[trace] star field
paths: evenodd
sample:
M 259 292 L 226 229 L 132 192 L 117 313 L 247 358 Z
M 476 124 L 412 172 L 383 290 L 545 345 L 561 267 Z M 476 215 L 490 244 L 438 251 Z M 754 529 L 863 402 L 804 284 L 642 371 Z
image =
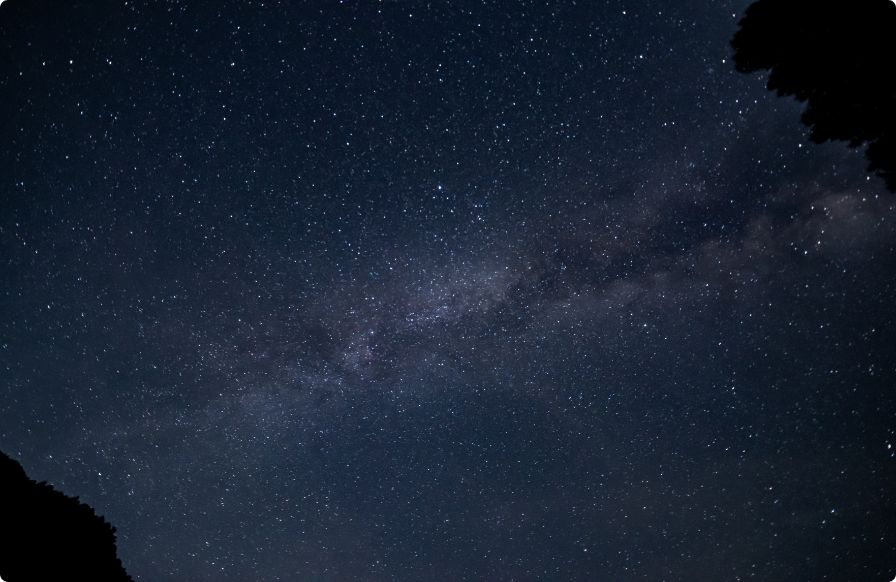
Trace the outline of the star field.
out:
M 117 527 L 123 565 L 137 580 L 883 580 L 896 573 L 895 480 L 896 206 L 860 154 L 840 144 L 811 145 L 799 120 L 800 105 L 765 92 L 763 78 L 734 72 L 728 43 L 748 2 L 450 2 L 69 2 L 9 0 L 0 9 L 0 133 L 0 371 L 0 449 L 20 460 L 31 476 L 82 498 Z

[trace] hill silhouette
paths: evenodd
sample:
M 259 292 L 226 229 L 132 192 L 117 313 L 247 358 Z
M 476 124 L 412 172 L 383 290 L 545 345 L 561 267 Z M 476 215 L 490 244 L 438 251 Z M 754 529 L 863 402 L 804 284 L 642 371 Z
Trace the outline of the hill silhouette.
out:
M 801 119 L 810 129 L 810 139 L 818 144 L 832 139 L 846 141 L 852 147 L 866 146 L 869 170 L 883 177 L 890 191 L 896 191 L 896 85 L 891 82 L 896 47 L 891 40 L 896 26 L 896 4 L 890 0 L 859 0 L 832 2 L 819 2 L 811 0 L 759 0 L 749 6 L 731 43 L 734 53 L 733 59 L 737 70 L 746 73 L 769 70 L 767 87 L 782 96 L 788 95 L 808 104 Z
M 0 451 L 0 577 L 6 582 L 23 582 L 77 579 L 117 582 L 132 581 L 116 554 L 115 528 L 77 498 L 65 495 L 44 482 L 39 483 L 29 478 L 19 463 Z

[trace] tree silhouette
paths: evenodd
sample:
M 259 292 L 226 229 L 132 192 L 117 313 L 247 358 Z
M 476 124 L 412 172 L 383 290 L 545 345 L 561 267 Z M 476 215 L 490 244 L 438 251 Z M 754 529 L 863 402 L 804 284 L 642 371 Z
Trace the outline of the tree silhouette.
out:
M 117 582 L 132 581 L 116 554 L 115 529 L 87 505 L 56 490 L 44 482 L 39 483 L 29 478 L 19 463 L 0 452 L 0 576 L 5 582 L 44 581 L 78 579 Z
M 767 87 L 781 95 L 790 95 L 807 104 L 801 120 L 810 127 L 810 139 L 818 144 L 831 139 L 847 141 L 851 147 L 866 145 L 869 170 L 885 178 L 889 190 L 896 191 L 896 85 L 892 81 L 896 48 L 893 42 L 893 33 L 896 29 L 896 4 L 890 0 L 859 0 L 828 2 L 809 0 L 758 0 L 748 8 L 732 41 L 736 70 L 747 73 L 770 69 Z

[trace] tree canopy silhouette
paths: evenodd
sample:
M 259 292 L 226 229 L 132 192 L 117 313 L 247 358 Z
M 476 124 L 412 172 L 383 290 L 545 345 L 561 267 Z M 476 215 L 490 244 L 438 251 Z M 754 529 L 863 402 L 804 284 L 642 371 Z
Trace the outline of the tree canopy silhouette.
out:
M 115 529 L 87 505 L 58 491 L 44 482 L 39 483 L 29 478 L 19 463 L 0 452 L 0 559 L 0 577 L 6 582 L 42 581 L 79 579 L 115 582 L 133 582 L 116 554 Z
M 890 191 L 896 191 L 896 86 L 892 79 L 896 54 L 892 33 L 896 30 L 896 4 L 890 0 L 860 0 L 825 2 L 810 0 L 758 0 L 749 7 L 732 42 L 736 70 L 747 73 L 770 69 L 767 87 L 781 95 L 790 95 L 807 104 L 801 120 L 810 127 L 810 139 L 818 144 L 831 139 L 847 141 L 851 147 L 866 145 L 869 170 L 883 177 Z

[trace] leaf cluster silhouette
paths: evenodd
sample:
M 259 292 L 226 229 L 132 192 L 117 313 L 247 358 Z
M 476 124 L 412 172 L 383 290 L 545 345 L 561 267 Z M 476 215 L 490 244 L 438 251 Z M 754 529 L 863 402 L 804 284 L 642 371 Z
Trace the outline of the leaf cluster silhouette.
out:
M 65 495 L 43 481 L 39 483 L 29 478 L 19 463 L 0 451 L 0 504 L 0 578 L 7 582 L 66 580 L 98 580 L 112 582 L 133 582 L 117 556 L 115 528 L 77 498 Z
M 865 146 L 870 171 L 882 176 L 891 191 L 896 191 L 896 85 L 892 79 L 896 54 L 893 34 L 896 29 L 896 5 L 890 0 L 859 0 L 824 2 L 809 0 L 758 0 L 748 8 L 732 41 L 736 70 L 746 73 L 769 70 L 767 89 L 808 103 L 801 120 L 810 127 L 810 139 L 818 144 L 832 139 L 846 141 L 853 147 Z

